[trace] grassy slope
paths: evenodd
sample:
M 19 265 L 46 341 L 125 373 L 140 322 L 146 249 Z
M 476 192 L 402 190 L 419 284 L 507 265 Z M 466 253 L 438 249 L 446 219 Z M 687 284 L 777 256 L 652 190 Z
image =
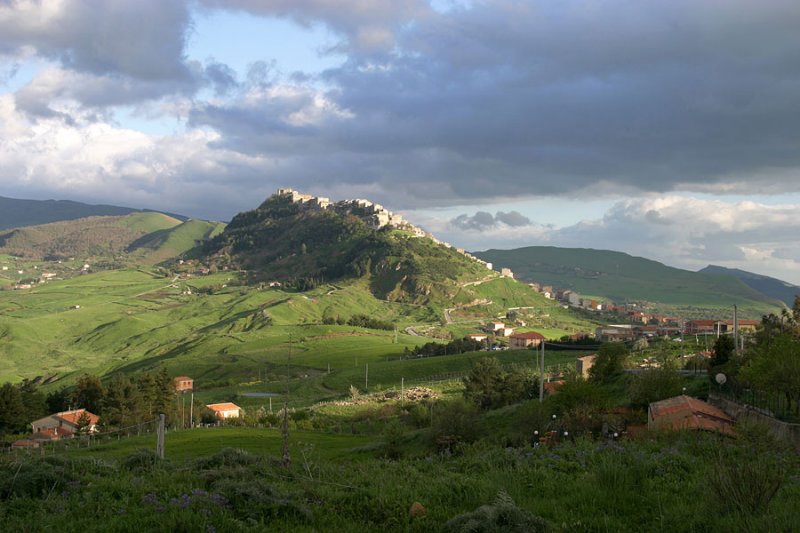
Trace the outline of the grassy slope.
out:
M 362 384 L 365 365 L 370 364 L 371 388 L 399 386 L 400 378 L 420 379 L 444 372 L 467 370 L 481 354 L 398 362 L 406 349 L 431 340 L 406 334 L 403 327 L 429 322 L 432 311 L 425 307 L 375 299 L 369 291 L 369 278 L 335 285 L 325 285 L 304 293 L 229 285 L 236 282 L 236 274 L 224 273 L 186 280 L 165 279 L 143 269 L 102 272 L 44 284 L 29 291 L 0 291 L 0 381 L 58 375 L 56 386 L 71 382 L 84 371 L 104 375 L 117 370 L 135 372 L 165 366 L 172 375 L 187 374 L 195 377 L 202 401 L 231 398 L 241 391 L 282 391 L 287 357 L 291 348 L 291 390 L 303 404 L 346 394 L 350 384 Z M 475 295 L 505 304 L 552 304 L 526 288 L 519 295 L 507 285 L 514 282 L 499 279 L 468 288 Z M 326 310 L 345 318 L 362 313 L 397 322 L 399 332 L 320 324 Z M 501 356 L 510 361 L 529 358 L 529 354 L 514 355 L 509 351 Z M 272 324 L 264 325 L 264 311 L 269 315 Z M 442 315 L 432 317 L 438 323 Z
M 778 279 L 749 272 L 738 269 L 728 268 L 714 265 L 710 265 L 699 271 L 702 273 L 720 275 L 729 275 L 737 278 L 752 288 L 768 296 L 784 302 L 787 306 L 792 307 L 794 303 L 795 296 L 800 295 L 800 287 Z
M 163 229 L 156 230 L 143 236 L 130 244 L 128 249 L 131 257 L 148 264 L 154 264 L 182 254 L 195 247 L 198 242 L 212 238 L 224 230 L 225 224 L 222 223 L 190 219 L 178 225 Z
M 48 200 L 44 201 L 15 199 L 0 197 L 0 229 L 37 225 L 66 220 L 71 220 L 93 216 L 123 216 L 137 210 L 131 208 L 103 205 L 90 205 L 77 202 Z
M 780 304 L 731 277 L 697 273 L 669 267 L 657 262 L 617 252 L 587 249 L 573 249 L 550 247 L 527 247 L 514 250 L 491 250 L 475 253 L 481 258 L 493 262 L 496 267 L 510 267 L 519 278 L 575 290 L 582 294 L 600 296 L 621 303 L 627 301 L 642 301 L 655 302 L 670 307 L 721 308 L 737 304 L 746 315 L 756 316 L 775 311 Z
M 0 234 L 0 251 L 34 259 L 40 259 L 49 255 L 64 257 L 110 257 L 121 253 L 130 243 L 146 234 L 180 225 L 179 220 L 160 213 L 150 212 L 142 212 L 120 217 L 94 217 L 22 228 L 8 231 Z

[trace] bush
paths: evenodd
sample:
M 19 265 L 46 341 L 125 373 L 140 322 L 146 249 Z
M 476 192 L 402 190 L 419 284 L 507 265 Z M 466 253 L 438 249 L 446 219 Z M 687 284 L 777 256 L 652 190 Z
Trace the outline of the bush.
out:
M 598 351 L 597 357 L 594 364 L 589 372 L 591 381 L 599 383 L 607 383 L 614 380 L 619 376 L 623 374 L 625 362 L 629 354 L 627 347 L 621 343 L 604 343 Z
M 433 408 L 432 419 L 432 435 L 437 448 L 441 451 L 453 453 L 460 444 L 474 441 L 477 437 L 477 425 L 480 414 L 478 408 L 472 403 L 462 399 L 457 399 L 452 401 L 438 404 Z
M 196 461 L 197 467 L 203 469 L 236 466 L 251 466 L 263 461 L 260 457 L 241 449 L 231 448 L 224 448 L 212 456 L 201 458 Z
M 738 460 L 719 458 L 714 464 L 708 481 L 718 502 L 723 508 L 746 517 L 752 517 L 764 513 L 784 482 L 784 475 L 778 464 L 762 454 L 742 458 Z
M 150 449 L 140 449 L 135 452 L 127 456 L 121 460 L 120 465 L 123 468 L 132 471 L 148 470 L 156 466 L 160 460 L 156 453 Z
M 493 504 L 482 506 L 472 512 L 459 515 L 444 524 L 443 531 L 449 533 L 530 533 L 545 532 L 551 529 L 548 523 L 543 519 L 517 507 L 512 498 L 505 493 L 501 491 Z
M 261 520 L 268 518 L 292 517 L 310 521 L 312 514 L 308 508 L 297 502 L 291 496 L 281 493 L 260 479 L 229 479 L 220 480 L 214 484 L 213 489 L 217 492 L 225 496 L 237 515 L 254 520 Z
M 682 389 L 682 377 L 672 368 L 667 367 L 659 369 L 653 369 L 645 371 L 635 377 L 630 387 L 631 404 L 635 407 L 639 407 L 646 408 L 650 403 L 679 395 Z
M 484 409 L 500 407 L 531 398 L 537 384 L 537 380 L 532 371 L 523 367 L 516 367 L 509 371 L 503 370 L 498 359 L 493 357 L 480 359 L 473 367 L 468 376 L 463 379 L 464 385 L 464 396 Z
M 16 497 L 42 498 L 53 492 L 59 492 L 71 479 L 64 468 L 47 463 L 48 462 L 30 462 L 10 463 L 0 470 L 0 500 L 10 499 Z
M 401 458 L 403 454 L 402 451 L 401 444 L 405 436 L 405 427 L 397 420 L 393 420 L 385 426 L 383 433 L 383 438 L 382 447 L 384 456 L 389 459 L 396 460 Z

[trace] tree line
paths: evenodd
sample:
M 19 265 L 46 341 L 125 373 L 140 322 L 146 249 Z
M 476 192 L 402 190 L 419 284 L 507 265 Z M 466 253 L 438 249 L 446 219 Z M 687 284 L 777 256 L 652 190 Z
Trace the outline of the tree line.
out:
M 112 429 L 130 426 L 154 420 L 160 413 L 165 413 L 170 421 L 180 417 L 172 379 L 165 370 L 153 373 L 146 372 L 135 375 L 116 374 L 104 384 L 98 376 L 87 374 L 81 376 L 73 386 L 60 388 L 45 395 L 33 381 L 25 380 L 18 384 L 6 383 L 0 386 L 0 434 L 16 434 L 29 432 L 31 422 L 47 415 L 72 409 L 83 408 L 99 416 L 101 428 Z

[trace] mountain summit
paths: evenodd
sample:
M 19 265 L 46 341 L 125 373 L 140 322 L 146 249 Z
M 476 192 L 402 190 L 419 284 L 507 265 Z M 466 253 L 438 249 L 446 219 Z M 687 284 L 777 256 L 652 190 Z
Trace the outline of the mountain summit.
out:
M 351 278 L 367 278 L 372 292 L 377 298 L 418 303 L 426 303 L 441 296 L 454 296 L 459 283 L 483 278 L 492 274 L 490 265 L 437 239 L 379 204 L 361 199 L 332 202 L 327 198 L 311 196 L 291 189 L 280 189 L 255 209 L 236 215 L 225 230 L 202 248 L 201 255 L 210 265 L 247 270 L 251 281 L 279 281 L 304 290 L 322 283 Z

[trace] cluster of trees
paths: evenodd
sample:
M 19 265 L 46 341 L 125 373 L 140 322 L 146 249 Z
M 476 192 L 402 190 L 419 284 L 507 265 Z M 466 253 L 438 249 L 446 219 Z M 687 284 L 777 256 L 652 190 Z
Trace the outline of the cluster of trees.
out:
M 797 295 L 792 312 L 785 311 L 780 315 L 771 314 L 763 317 L 761 326 L 755 338 L 755 342 L 744 351 L 741 357 L 730 356 L 719 369 L 726 371 L 728 375 L 733 375 L 735 381 L 744 386 L 763 391 L 770 391 L 783 395 L 789 408 L 800 416 L 800 295 Z
M 391 330 L 395 329 L 395 324 L 391 322 L 382 320 L 363 314 L 356 314 L 347 319 L 338 315 L 334 315 L 328 307 L 323 313 L 322 323 L 328 325 L 348 325 L 356 327 L 361 327 L 370 329 Z
M 116 374 L 104 385 L 97 376 L 87 374 L 78 379 L 74 386 L 57 390 L 46 395 L 42 393 L 32 381 L 26 380 L 18 384 L 6 383 L 0 387 L 0 434 L 24 433 L 29 431 L 31 422 L 46 415 L 71 409 L 84 408 L 101 417 L 101 425 L 109 428 L 130 426 L 155 419 L 161 413 L 165 413 L 171 420 L 180 415 L 171 377 L 163 370 L 156 373 L 142 373 L 135 376 Z
M 429 342 L 410 350 L 406 347 L 405 352 L 406 356 L 430 356 L 451 355 L 477 351 L 481 350 L 484 345 L 480 342 L 466 337 L 461 339 L 457 339 L 445 344 L 434 342 Z
M 47 415 L 47 405 L 45 395 L 38 390 L 36 384 L 29 380 L 25 380 L 18 384 L 5 383 L 0 388 L 0 435 L 26 432 L 30 427 L 30 422 Z
M 538 393 L 538 380 L 532 369 L 521 366 L 514 366 L 506 371 L 496 357 L 488 357 L 480 360 L 475 364 L 470 372 L 463 380 L 464 386 L 464 397 L 483 409 L 492 409 L 515 403 L 532 398 Z

